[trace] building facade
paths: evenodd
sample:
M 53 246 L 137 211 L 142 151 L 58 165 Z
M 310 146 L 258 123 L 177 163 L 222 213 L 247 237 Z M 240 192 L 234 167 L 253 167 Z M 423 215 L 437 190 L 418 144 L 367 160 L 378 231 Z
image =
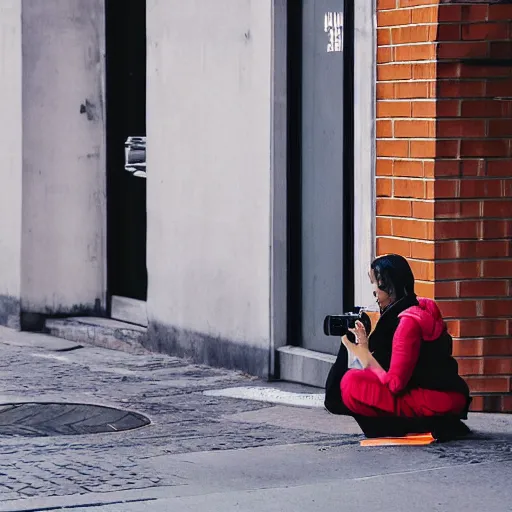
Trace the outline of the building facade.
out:
M 512 412 L 512 4 L 410 0 L 304 0 L 296 3 L 289 0 L 2 0 L 0 7 L 0 105 L 2 166 L 0 170 L 0 323 L 16 328 L 40 329 L 46 318 L 65 316 L 119 317 L 117 309 L 121 303 L 125 320 L 148 327 L 144 342 L 148 348 L 263 376 L 321 385 L 340 342 L 323 335 L 323 316 L 372 303 L 367 271 L 374 255 L 395 251 L 409 258 L 417 280 L 417 293 L 438 300 L 454 339 L 454 352 L 475 397 L 473 410 Z M 145 172 L 129 173 L 125 167 L 125 141 L 145 136 Z

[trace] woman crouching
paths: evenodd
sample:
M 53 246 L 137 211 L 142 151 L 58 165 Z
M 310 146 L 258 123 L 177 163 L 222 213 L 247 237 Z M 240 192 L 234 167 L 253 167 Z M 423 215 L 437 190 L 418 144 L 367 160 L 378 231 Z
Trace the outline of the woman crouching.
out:
M 374 289 L 373 293 L 380 308 L 380 318 L 368 339 L 364 325 L 359 321 L 351 332 L 355 335 L 356 343 L 351 343 L 344 335 L 337 359 L 329 374 L 326 384 L 325 407 L 332 413 L 354 416 L 367 437 L 402 436 L 411 433 L 431 432 L 437 440 L 444 441 L 468 435 L 470 431 L 460 419 L 466 419 L 471 400 L 467 384 L 458 374 L 458 364 L 452 356 L 452 339 L 447 330 L 438 307 L 433 300 L 416 297 L 414 290 L 414 277 L 408 262 L 401 256 L 392 254 L 376 258 L 371 265 L 369 276 Z M 348 350 L 360 361 L 363 369 L 348 369 Z

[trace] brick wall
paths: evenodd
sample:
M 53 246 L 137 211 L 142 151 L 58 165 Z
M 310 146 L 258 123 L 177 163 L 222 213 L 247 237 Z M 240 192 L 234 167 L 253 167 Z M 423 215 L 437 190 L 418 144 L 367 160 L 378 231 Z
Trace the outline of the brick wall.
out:
M 438 300 L 454 339 L 454 353 L 458 357 L 461 372 L 475 395 L 473 410 L 512 412 L 512 38 L 512 5 L 451 2 L 432 0 L 378 0 L 377 145 L 377 253 L 397 252 L 409 258 L 418 282 L 417 293 Z M 510 59 L 500 63 L 495 59 Z

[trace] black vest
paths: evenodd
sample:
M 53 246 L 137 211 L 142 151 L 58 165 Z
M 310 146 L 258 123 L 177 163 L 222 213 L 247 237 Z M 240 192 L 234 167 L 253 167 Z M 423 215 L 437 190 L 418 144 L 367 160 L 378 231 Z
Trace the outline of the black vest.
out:
M 464 394 L 467 398 L 467 407 L 463 417 L 466 417 L 470 402 L 469 389 L 466 383 L 458 374 L 458 363 L 452 356 L 452 339 L 449 333 L 445 330 L 437 340 L 426 342 L 422 342 L 419 357 L 414 371 L 405 391 L 415 388 L 420 388 L 441 391 L 454 391 Z M 410 307 L 419 305 L 416 296 L 405 296 L 387 308 L 382 314 L 369 338 L 369 347 L 375 358 L 385 371 L 389 370 L 391 358 L 393 337 L 400 320 L 397 316 Z

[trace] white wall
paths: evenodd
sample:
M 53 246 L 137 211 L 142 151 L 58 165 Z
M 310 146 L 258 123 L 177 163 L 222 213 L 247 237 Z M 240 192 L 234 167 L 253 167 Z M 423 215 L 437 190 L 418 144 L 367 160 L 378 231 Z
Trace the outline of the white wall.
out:
M 0 161 L 0 315 L 4 312 L 7 316 L 15 315 L 15 309 L 20 296 L 21 232 L 22 155 L 22 136 L 21 41 L 21 4 L 19 0 L 1 0 L 0 6 Z M 3 324 L 12 322 L 15 318 L 0 318 Z
M 355 11 L 354 15 L 355 31 L 354 49 L 355 55 L 354 62 L 355 88 L 354 92 L 355 108 L 354 196 L 354 260 L 355 282 L 355 306 L 375 305 L 368 274 L 370 264 L 375 255 L 375 168 L 376 160 L 375 143 L 376 97 L 375 93 L 376 75 L 376 7 L 375 0 L 358 0 L 354 3 Z
M 23 38 L 23 182 L 22 303 L 24 311 L 39 312 L 66 312 L 92 308 L 98 300 L 105 304 L 105 131 L 103 81 L 104 54 L 104 0 L 22 0 Z M 80 114 L 81 104 L 87 109 Z
M 269 351 L 270 273 L 270 221 L 272 0 L 148 0 L 148 114 L 148 315 L 150 323 L 172 327 L 178 332 L 199 333 L 199 339 L 218 339 Z

